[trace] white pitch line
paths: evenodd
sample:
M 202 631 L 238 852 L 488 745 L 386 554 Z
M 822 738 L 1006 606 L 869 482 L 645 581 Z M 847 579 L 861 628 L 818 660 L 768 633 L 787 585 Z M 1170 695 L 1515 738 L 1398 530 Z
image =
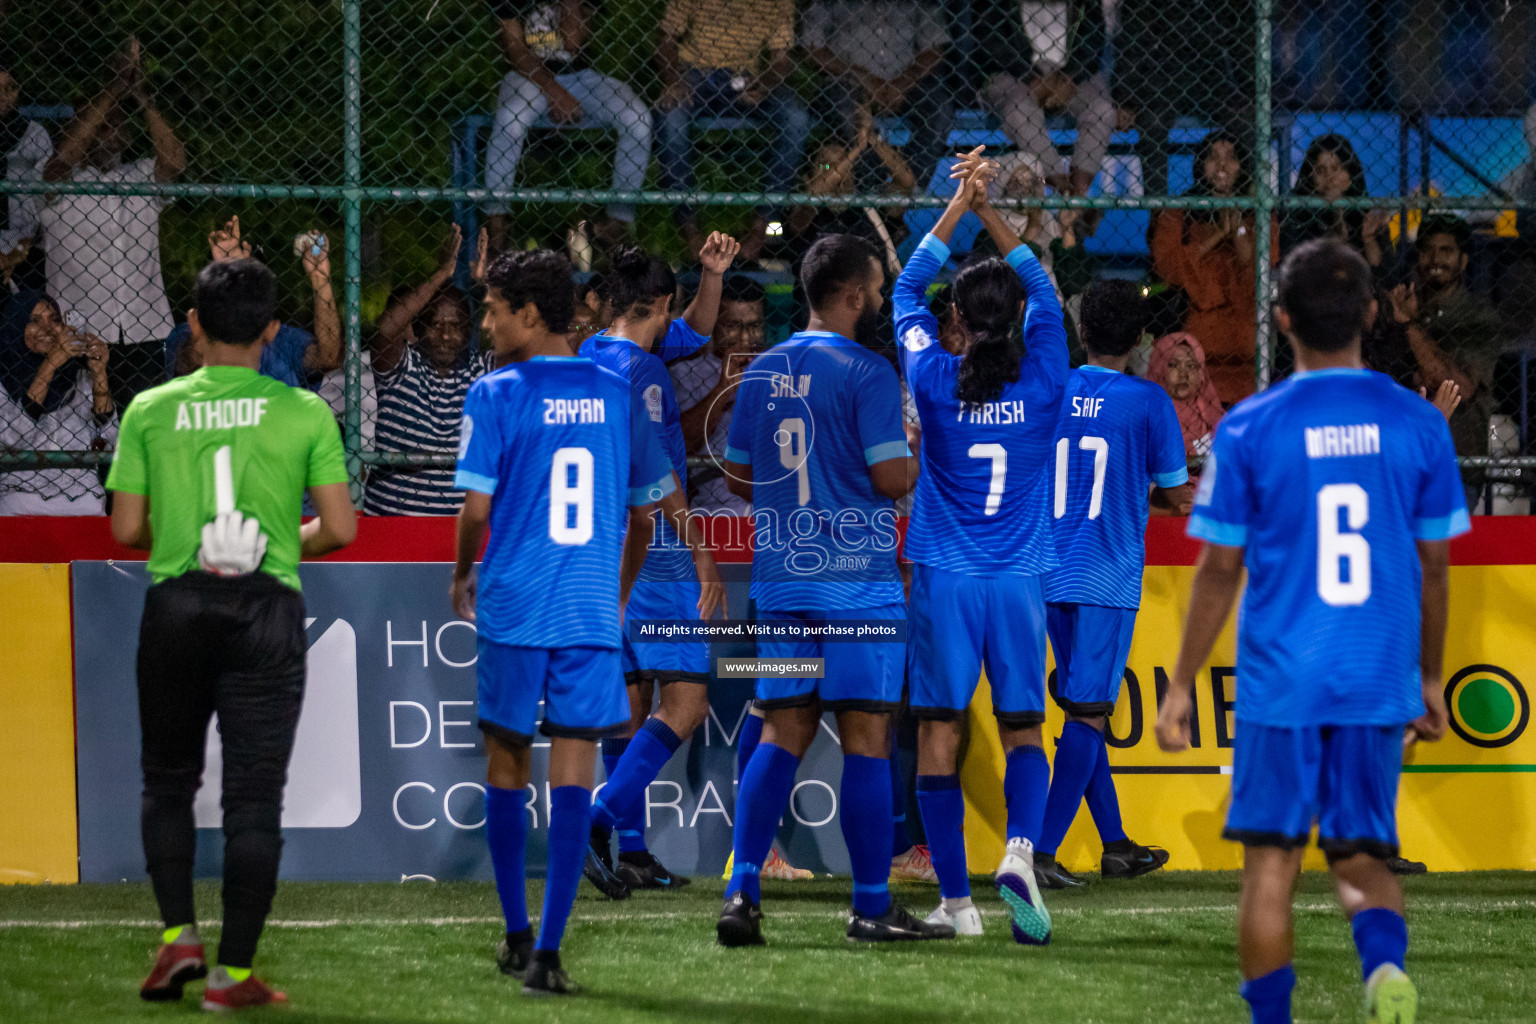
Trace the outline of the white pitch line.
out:
M 394 928 L 476 926 L 503 923 L 502 916 L 453 916 L 412 918 L 381 918 L 271 919 L 266 923 L 269 928 L 304 930 L 339 928 Z M 1101 916 L 1108 917 L 1218 914 L 1236 914 L 1236 904 L 1092 908 L 1067 906 L 1050 908 L 1053 918 Z M 161 921 L 149 919 L 110 919 L 42 920 L 0 919 L 0 929 L 78 930 L 88 928 L 160 928 Z M 1536 899 L 1484 900 L 1410 900 L 1411 911 L 1465 911 L 1536 910 Z M 707 914 L 680 911 L 586 912 L 578 907 L 572 921 L 615 923 L 708 918 Z M 843 909 L 805 910 L 775 910 L 769 901 L 768 920 L 841 919 L 847 914 Z M 1334 902 L 1297 903 L 1294 910 L 1304 913 L 1331 913 L 1338 909 Z M 1005 908 L 981 908 L 984 916 L 1003 918 L 1009 916 Z M 201 923 L 211 926 L 221 925 L 221 921 L 212 918 Z

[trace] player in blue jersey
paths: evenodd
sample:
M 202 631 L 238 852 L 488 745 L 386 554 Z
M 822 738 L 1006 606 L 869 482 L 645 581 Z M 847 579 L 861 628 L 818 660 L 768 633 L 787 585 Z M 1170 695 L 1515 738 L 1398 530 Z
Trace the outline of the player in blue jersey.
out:
M 1314 822 L 1360 955 L 1370 1022 L 1413 1024 L 1417 994 L 1403 967 L 1408 941 L 1401 885 L 1383 862 L 1398 852 L 1395 807 L 1404 742 L 1439 739 L 1447 724 L 1441 667 L 1448 605 L 1448 539 L 1470 528 L 1450 432 L 1440 412 L 1385 376 L 1360 368 L 1360 326 L 1374 316 L 1370 270 L 1358 253 L 1330 238 L 1298 246 L 1280 267 L 1277 321 L 1295 351 L 1297 374 L 1237 406 L 1222 421 L 1199 486 L 1189 532 L 1204 541 L 1178 662 L 1157 721 L 1157 742 L 1169 753 L 1187 748 L 1195 674 L 1206 663 L 1248 569 L 1238 630 L 1236 721 L 1232 796 L 1224 835 L 1245 845 L 1238 928 L 1243 990 L 1255 1024 L 1289 1023 L 1293 972 L 1292 890 Z
M 920 243 L 895 285 L 896 327 L 903 367 L 922 427 L 921 472 L 906 541 L 906 556 L 914 563 L 908 651 L 911 711 L 919 720 L 917 795 L 943 900 L 928 921 L 953 925 L 961 934 L 981 935 L 981 918 L 971 901 L 963 836 L 964 805 L 958 774 L 960 725 L 985 665 L 1006 760 L 1007 844 L 995 881 L 1012 914 L 1014 939 L 1027 944 L 1049 943 L 1051 923 L 1035 882 L 1031 854 L 1038 839 L 1050 776 L 1040 729 L 1045 716 L 1045 574 L 1057 566 L 1049 515 L 1051 442 L 1069 371 L 1062 309 L 1046 272 L 985 198 L 992 169 L 976 150 L 959 164 L 960 186 L 932 232 Z M 967 263 L 954 280 L 953 304 L 963 355 L 950 354 L 940 342 L 940 325 L 928 306 L 925 292 L 950 255 L 947 243 L 962 215 L 975 211 L 1004 256 Z
M 676 488 L 670 466 L 641 410 L 632 407 L 626 380 L 570 353 L 566 335 L 574 304 L 568 260 L 557 253 L 541 250 L 503 254 L 488 268 L 484 329 L 510 365 L 475 382 L 466 399 L 456 485 L 467 493 L 458 521 L 457 558 L 451 596 L 456 614 L 476 623 L 479 718 L 487 749 L 486 830 L 507 930 L 496 956 L 502 972 L 522 979 L 525 994 L 568 994 L 576 989 L 560 967 L 559 946 L 579 883 L 588 836 L 597 739 L 623 728 L 628 716 L 620 659 L 620 607 L 643 559 L 651 534 L 650 508 Z M 545 705 L 541 732 L 550 737 L 548 871 L 537 942 L 528 925 L 524 874 L 530 751 L 540 701 Z M 491 536 L 480 574 L 474 565 L 488 528 Z
M 802 260 L 801 279 L 811 311 L 808 328 L 756 357 L 744 373 L 730 428 L 724 469 L 730 489 L 754 505 L 755 535 L 751 590 L 761 620 L 781 621 L 801 633 L 784 640 L 758 640 L 758 658 L 795 661 L 823 658 L 821 678 L 760 675 L 755 696 L 765 715 L 764 732 L 740 781 L 736 805 L 732 874 L 716 933 L 721 945 L 761 945 L 760 872 L 792 790 L 799 761 L 815 737 L 823 710 L 835 712 L 844 756 L 839 807 L 855 885 L 847 938 L 858 941 L 950 938 L 953 928 L 923 923 L 890 898 L 889 885 L 893 791 L 888 760 L 890 714 L 900 703 L 906 610 L 896 556 L 898 538 L 893 500 L 910 492 L 918 469 L 906 443 L 898 378 L 889 362 L 866 347 L 876 339 L 884 274 L 874 249 L 854 236 L 834 234 L 819 238 Z M 826 633 L 807 635 L 837 621 L 889 631 L 889 642 L 839 642 Z
M 1089 361 L 1071 374 L 1055 431 L 1053 504 L 1054 534 L 1061 567 L 1046 580 L 1047 627 L 1056 662 L 1056 700 L 1067 716 L 1055 750 L 1052 780 L 1034 863 L 1038 883 L 1049 890 L 1081 885 L 1085 882 L 1058 864 L 1055 855 L 1085 797 L 1104 846 L 1100 867 L 1105 878 L 1132 878 L 1166 864 L 1167 851 L 1135 843 L 1125 835 L 1103 732 L 1120 690 L 1140 599 L 1149 498 L 1186 516 L 1192 497 L 1180 424 L 1169 396 L 1158 384 L 1125 373 L 1129 355 L 1139 341 L 1148 319 L 1140 283 L 1106 278 L 1093 283 L 1084 295 L 1078 324 Z
M 662 516 L 627 607 L 627 621 L 709 619 L 724 603 L 724 588 L 698 520 L 689 518 L 686 496 L 687 456 L 672 379 L 664 360 L 691 353 L 707 341 L 718 314 L 723 276 L 740 247 L 731 237 L 714 232 L 699 255 L 703 269 L 698 296 L 683 318 L 671 320 L 671 305 L 678 289 L 675 277 L 667 263 L 632 246 L 617 249 L 603 283 L 603 296 L 611 326 L 583 342 L 579 353 L 628 380 L 632 404 L 642 411 L 673 467 L 677 489 L 660 504 Z M 669 871 L 644 845 L 645 793 L 655 776 L 706 717 L 709 646 L 703 642 L 634 643 L 626 636 L 623 657 L 631 710 L 628 734 L 603 741 L 607 781 L 596 798 L 585 874 L 609 898 L 625 898 L 632 888 L 680 888 L 690 880 Z M 616 866 L 611 859 L 611 835 L 617 829 L 620 852 Z M 661 686 L 661 709 L 651 715 L 654 687 Z

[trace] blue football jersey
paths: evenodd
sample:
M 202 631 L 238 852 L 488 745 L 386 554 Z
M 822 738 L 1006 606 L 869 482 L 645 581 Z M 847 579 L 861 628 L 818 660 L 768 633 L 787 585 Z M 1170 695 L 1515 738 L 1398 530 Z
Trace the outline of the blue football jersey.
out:
M 1046 582 L 1047 601 L 1139 609 L 1149 506 L 1149 486 L 1174 487 L 1189 481 L 1184 443 L 1176 411 L 1163 388 L 1153 382 L 1097 366 L 1085 365 L 1072 372 L 1055 430 L 1053 504 L 1054 532 L 1060 567 Z
M 674 320 L 654 351 L 648 352 L 629 340 L 601 333 L 588 338 L 580 347 L 579 354 L 618 374 L 629 382 L 632 402 L 642 410 L 685 489 L 687 481 L 687 451 L 680 424 L 680 413 L 672 380 L 664 361 L 694 352 L 709 339 L 694 332 L 681 318 Z M 694 580 L 695 572 L 691 554 L 664 517 L 658 517 L 654 538 L 639 576 L 641 580 L 664 581 Z
M 874 490 L 867 467 L 910 454 L 903 429 L 900 382 L 888 361 L 848 338 L 825 332 L 800 332 L 754 359 L 743 376 L 728 435 L 727 460 L 749 466 L 753 483 L 754 535 L 751 594 L 760 608 L 778 611 L 830 611 L 879 607 L 904 601 L 896 557 L 898 538 L 893 502 Z
M 927 305 L 926 290 L 949 256 L 949 247 L 930 234 L 924 238 L 897 279 L 894 300 L 901 361 L 922 426 L 921 469 L 905 544 L 908 559 L 947 571 L 977 576 L 1040 575 L 1057 566 L 1050 521 L 1050 457 L 1052 441 L 1069 371 L 1062 311 L 1053 286 L 1031 251 L 1022 245 L 1006 256 L 1027 290 L 1024 331 L 1026 349 L 1018 380 L 1007 385 L 997 400 L 979 405 L 962 404 L 955 395 L 962 358 L 947 353 L 938 342 L 938 325 Z
M 627 507 L 654 503 L 675 489 L 669 465 L 643 412 L 632 405 L 626 381 L 586 359 L 535 357 L 476 380 L 466 398 L 455 487 L 491 495 L 490 538 L 480 569 L 476 626 L 482 636 L 506 645 L 547 648 L 583 646 L 620 648 L 619 597 L 621 551 L 628 523 Z
M 1367 370 L 1341 369 L 1300 373 L 1233 408 L 1220 425 L 1199 486 L 1189 534 L 1216 544 L 1244 548 L 1248 577 L 1238 625 L 1237 719 L 1277 727 L 1404 724 L 1424 713 L 1419 672 L 1422 575 L 1415 540 L 1445 540 L 1471 529 L 1448 424 L 1433 406 L 1383 375 Z

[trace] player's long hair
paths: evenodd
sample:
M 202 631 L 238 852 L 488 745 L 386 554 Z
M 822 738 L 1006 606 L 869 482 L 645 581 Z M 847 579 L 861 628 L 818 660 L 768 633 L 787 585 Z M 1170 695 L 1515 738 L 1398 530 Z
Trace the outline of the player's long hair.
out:
M 616 320 L 638 314 L 642 316 L 650 314 L 649 305 L 660 296 L 675 296 L 677 289 L 676 275 L 665 261 L 649 254 L 639 247 L 626 245 L 616 248 L 611 258 L 609 271 L 603 279 L 600 293 L 609 305 L 610 317 Z
M 962 402 L 976 404 L 996 400 L 1008 384 L 1018 380 L 1024 351 L 1020 329 L 1020 306 L 1025 298 L 1024 289 L 1012 267 L 1001 259 L 988 258 L 964 267 L 955 279 L 953 290 L 955 308 L 971 341 L 959 367 L 956 392 Z

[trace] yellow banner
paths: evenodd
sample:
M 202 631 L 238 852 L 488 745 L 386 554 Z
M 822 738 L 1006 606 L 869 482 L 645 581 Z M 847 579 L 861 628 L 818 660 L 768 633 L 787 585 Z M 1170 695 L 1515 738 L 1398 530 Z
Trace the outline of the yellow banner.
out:
M 1455 566 L 1451 571 L 1451 609 L 1445 663 L 1452 729 L 1439 744 L 1420 744 L 1406 758 L 1398 809 L 1400 839 L 1404 855 L 1427 863 L 1431 870 L 1536 869 L 1536 731 L 1532 727 L 1528 683 L 1536 673 L 1536 566 Z M 1110 755 L 1127 833 L 1135 840 L 1169 849 L 1171 869 L 1223 869 L 1240 867 L 1241 846 L 1220 839 L 1230 794 L 1234 701 L 1238 699 L 1234 622 L 1229 622 L 1197 683 L 1197 718 L 1193 749 L 1177 756 L 1160 753 L 1153 734 L 1158 696 L 1174 666 L 1194 568 L 1152 565 L 1146 569 L 1142 606 L 1122 688 L 1109 728 Z M 962 776 L 967 798 L 967 850 L 972 872 L 994 871 L 1004 847 L 1003 757 L 992 716 L 990 690 L 984 679 L 969 714 L 970 739 Z M 1073 871 L 1097 871 L 1101 845 L 1084 806 L 1057 855 Z M 1049 699 L 1045 746 L 1052 755 L 1064 718 Z M 1323 858 L 1313 848 L 1306 866 L 1322 868 Z
M 32 882 L 77 883 L 78 877 L 69 565 L 61 564 L 0 564 L 0 727 L 0 883 Z

